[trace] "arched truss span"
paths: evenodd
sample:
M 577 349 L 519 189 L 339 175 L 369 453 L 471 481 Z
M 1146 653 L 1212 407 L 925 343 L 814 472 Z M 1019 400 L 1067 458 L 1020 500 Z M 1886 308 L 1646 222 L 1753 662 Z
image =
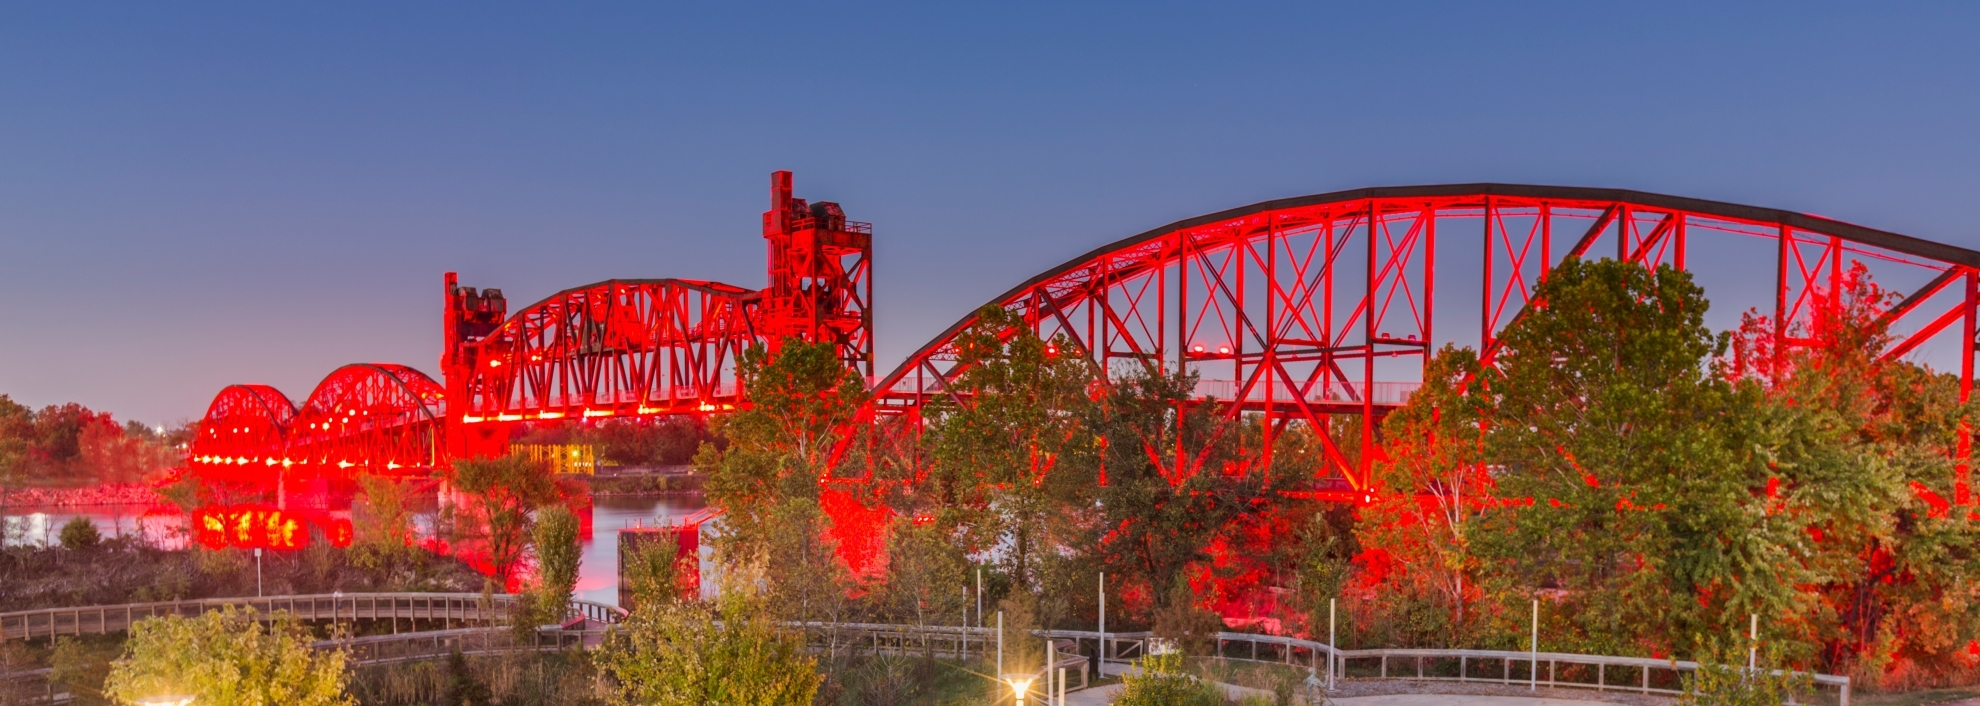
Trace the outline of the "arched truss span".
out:
M 236 480 L 247 480 L 258 477 L 271 459 L 279 463 L 281 449 L 285 446 L 289 426 L 298 413 L 294 404 L 276 388 L 263 385 L 230 385 L 216 395 L 204 416 L 188 452 L 190 461 L 209 474 Z
M 281 463 L 305 466 L 326 475 L 358 468 L 378 473 L 410 472 L 439 466 L 445 392 L 440 384 L 415 369 L 397 364 L 372 363 L 345 365 L 327 376 L 309 396 L 290 427 L 288 443 Z
M 675 279 L 610 280 L 559 292 L 516 313 L 486 337 L 463 345 L 448 363 L 448 383 L 461 385 L 455 395 L 465 401 L 462 422 L 680 414 L 733 408 L 742 401 L 734 373 L 735 360 L 745 347 L 759 339 L 747 311 L 757 300 L 756 292 L 716 282 Z
M 1140 365 L 1200 372 L 1198 393 L 1268 417 L 1268 435 L 1297 420 L 1324 431 L 1328 415 L 1359 414 L 1363 448 L 1373 447 L 1376 420 L 1413 391 L 1428 353 L 1447 340 L 1473 345 L 1490 357 L 1496 334 L 1518 315 L 1549 268 L 1568 257 L 1612 257 L 1649 266 L 1668 264 L 1684 269 L 1701 258 L 1750 262 L 1761 292 L 1712 291 L 1717 308 L 1755 309 L 1776 321 L 1776 351 L 1795 344 L 1791 334 L 1854 262 L 1867 265 L 1880 282 L 1909 293 L 1887 313 L 1897 337 L 1887 355 L 1901 356 L 1954 329 L 1965 394 L 1971 387 L 1979 252 L 1800 213 L 1625 190 L 1489 184 L 1362 189 L 1271 201 L 1172 223 L 1095 249 L 1013 288 L 987 303 L 1020 313 L 1042 337 L 1063 336 L 1105 371 Z M 915 353 L 876 387 L 884 409 L 907 410 L 944 391 L 958 373 L 951 341 L 977 319 L 973 311 Z M 1337 475 L 1329 485 L 1348 494 L 1366 487 L 1367 461 L 1349 462 L 1332 439 L 1323 439 Z

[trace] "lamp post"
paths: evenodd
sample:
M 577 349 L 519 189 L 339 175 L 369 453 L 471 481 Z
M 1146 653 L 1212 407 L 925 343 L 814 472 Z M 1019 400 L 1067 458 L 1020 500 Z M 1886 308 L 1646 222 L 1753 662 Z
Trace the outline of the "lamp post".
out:
M 196 697 L 188 695 L 165 695 L 163 696 L 156 696 L 139 699 L 137 703 L 143 706 L 190 706 Z

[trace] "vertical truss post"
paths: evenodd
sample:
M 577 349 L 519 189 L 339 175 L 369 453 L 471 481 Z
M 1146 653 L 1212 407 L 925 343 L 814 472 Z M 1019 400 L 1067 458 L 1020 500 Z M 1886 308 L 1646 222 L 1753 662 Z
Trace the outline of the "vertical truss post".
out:
M 1551 250 L 1551 204 L 1543 201 L 1538 208 L 1538 217 L 1541 230 L 1541 261 L 1539 271 L 1538 280 L 1544 284 L 1552 265 Z
M 1827 256 L 1829 263 L 1829 306 L 1834 307 L 1839 307 L 1842 300 L 1842 269 L 1843 251 L 1841 238 L 1831 235 L 1829 239 Z
M 1480 351 L 1490 351 L 1493 346 L 1494 333 L 1492 329 L 1494 289 L 1493 272 L 1495 240 L 1494 235 L 1494 206 L 1492 200 L 1489 196 L 1484 199 L 1484 254 L 1482 283 L 1483 291 L 1481 317 Z
M 1778 228 L 1778 236 L 1775 302 L 1775 312 L 1771 335 L 1771 354 L 1770 376 L 1775 382 L 1779 382 L 1780 368 L 1783 363 L 1786 333 L 1787 302 L 1789 286 L 1788 273 L 1790 251 L 1794 248 L 1792 229 L 1782 223 Z
M 1422 363 L 1426 372 L 1430 356 L 1435 349 L 1433 341 L 1435 274 L 1435 253 L 1437 212 L 1434 204 L 1426 204 L 1421 216 L 1424 221 L 1425 243 L 1425 261 L 1423 273 L 1424 301 L 1422 312 L 1419 317 L 1422 337 Z
M 1368 489 L 1372 476 L 1372 451 L 1374 443 L 1373 404 L 1374 365 L 1377 333 L 1377 300 L 1379 292 L 1378 250 L 1380 246 L 1382 228 L 1376 200 L 1370 199 L 1368 203 L 1367 242 L 1366 305 L 1363 312 L 1364 337 L 1361 430 L 1361 442 L 1356 463 L 1358 476 L 1355 486 L 1359 489 Z
M 1674 234 L 1675 242 L 1674 263 L 1677 270 L 1688 271 L 1687 260 L 1687 228 L 1688 214 L 1681 211 L 1674 211 L 1672 217 L 1676 219 Z
M 1269 482 L 1275 443 L 1275 420 L 1278 416 L 1275 377 L 1277 365 L 1276 350 L 1279 344 L 1278 300 L 1282 292 L 1276 265 L 1281 234 L 1278 227 L 1279 219 L 1268 215 L 1265 270 L 1265 314 L 1264 349 L 1261 353 L 1261 365 L 1259 377 L 1265 386 L 1263 414 L 1260 419 L 1262 447 L 1259 467 Z M 1289 388 L 1294 384 L 1287 379 Z
M 1964 406 L 1969 400 L 1973 389 L 1976 325 L 1980 325 L 1976 320 L 1980 305 L 1980 270 L 1969 268 L 1965 272 L 1962 313 L 1960 401 Z M 1957 438 L 1955 490 L 1956 502 L 1963 505 L 1971 503 L 1970 480 L 1970 466 L 1972 435 L 1971 423 L 1962 416 Z

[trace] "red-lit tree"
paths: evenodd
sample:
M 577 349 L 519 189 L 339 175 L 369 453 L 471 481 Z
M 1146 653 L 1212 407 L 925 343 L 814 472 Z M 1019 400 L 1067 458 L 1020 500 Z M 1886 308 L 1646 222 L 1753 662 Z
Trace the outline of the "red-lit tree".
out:
M 1401 408 L 1384 420 L 1385 456 L 1375 464 L 1373 500 L 1360 510 L 1362 552 L 1355 559 L 1361 570 L 1349 588 L 1358 600 L 1353 602 L 1363 639 L 1394 646 L 1442 646 L 1453 641 L 1466 642 L 1466 609 L 1481 593 L 1475 577 L 1477 563 L 1468 534 L 1480 511 L 1495 504 L 1495 483 L 1486 469 L 1483 434 L 1485 429 L 1480 387 L 1474 383 L 1481 370 L 1471 350 L 1447 347 L 1430 360 L 1422 388 Z
M 1850 672 L 1871 683 L 1892 686 L 1944 683 L 1969 678 L 1980 661 L 1980 596 L 1967 584 L 1980 566 L 1980 536 L 1967 509 L 1960 454 L 1972 410 L 1960 403 L 1957 377 L 1915 363 L 1882 357 L 1891 340 L 1884 312 L 1897 298 L 1874 283 L 1859 262 L 1846 271 L 1834 291 L 1818 292 L 1809 319 L 1785 326 L 1749 311 L 1735 336 L 1727 373 L 1766 387 L 1769 399 L 1801 420 L 1810 469 L 1829 469 L 1827 478 L 1783 473 L 1768 496 L 1814 495 L 1820 504 L 1813 510 L 1796 510 L 1785 500 L 1780 511 L 1800 517 L 1816 546 L 1808 561 L 1826 567 L 1830 579 L 1810 585 L 1809 638 L 1820 645 L 1823 668 Z

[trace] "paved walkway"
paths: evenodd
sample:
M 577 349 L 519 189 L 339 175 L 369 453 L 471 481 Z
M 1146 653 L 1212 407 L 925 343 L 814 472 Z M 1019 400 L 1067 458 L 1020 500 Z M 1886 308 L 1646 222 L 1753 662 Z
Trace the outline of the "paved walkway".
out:
M 1607 702 L 1566 699 L 1484 695 L 1394 694 L 1370 696 L 1335 698 L 1331 700 L 1340 706 L 1616 706 Z
M 1565 699 L 1475 695 L 1413 694 L 1396 694 L 1371 696 L 1332 698 L 1332 702 L 1340 706 L 1616 706 L 1606 702 Z M 1067 706 L 1105 706 L 1118 697 L 1124 687 L 1120 683 L 1069 693 L 1066 700 Z M 1269 697 L 1268 691 L 1225 685 L 1230 698 L 1239 698 L 1245 695 L 1257 694 Z

